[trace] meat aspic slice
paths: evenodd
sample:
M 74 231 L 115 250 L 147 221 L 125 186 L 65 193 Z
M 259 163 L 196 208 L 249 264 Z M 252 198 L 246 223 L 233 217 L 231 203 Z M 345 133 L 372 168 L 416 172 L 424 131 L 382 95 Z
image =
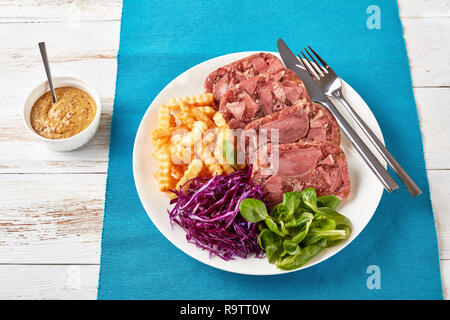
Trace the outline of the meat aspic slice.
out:
M 229 88 L 239 83 L 256 75 L 267 72 L 275 72 L 285 68 L 282 62 L 274 55 L 267 53 L 257 53 L 224 66 L 216 70 L 209 74 L 205 81 L 204 86 L 206 92 L 214 94 L 216 110 L 219 106 L 219 104 L 222 97 Z
M 310 99 L 303 83 L 294 72 L 288 69 L 283 69 L 276 72 L 267 72 L 243 81 L 229 89 L 223 96 L 220 102 L 219 110 L 232 129 L 243 128 L 249 123 L 257 119 L 288 108 L 297 104 L 303 104 L 310 101 Z
M 247 153 L 255 151 L 262 145 L 266 143 L 277 142 L 281 144 L 299 141 L 314 144 L 319 144 L 325 142 L 329 142 L 340 145 L 340 136 L 339 127 L 334 117 L 324 108 L 319 104 L 307 102 L 302 102 L 286 109 L 274 113 L 255 120 L 246 125 L 240 137 L 240 148 Z M 272 139 L 272 130 L 276 130 L 279 134 Z
M 309 187 L 315 188 L 318 196 L 327 195 L 334 195 L 341 199 L 346 198 L 350 191 L 350 184 L 348 168 L 344 152 L 336 144 L 328 142 L 322 143 L 318 145 L 302 142 L 295 142 L 281 145 L 269 144 L 263 146 L 258 150 L 257 158 L 253 167 L 252 178 L 255 183 L 262 185 L 267 193 L 266 197 L 272 205 L 281 202 L 283 193 L 291 191 L 301 191 Z

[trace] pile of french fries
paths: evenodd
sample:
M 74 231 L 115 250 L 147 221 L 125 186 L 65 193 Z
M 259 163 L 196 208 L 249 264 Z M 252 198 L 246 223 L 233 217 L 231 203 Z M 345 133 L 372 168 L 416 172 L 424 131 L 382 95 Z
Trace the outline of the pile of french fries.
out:
M 152 141 L 155 148 L 154 156 L 158 162 L 158 167 L 155 176 L 161 191 L 178 189 L 191 179 L 197 177 L 211 177 L 215 175 L 228 174 L 234 171 L 236 166 L 227 162 L 223 151 L 224 141 L 234 144 L 236 139 L 221 114 L 212 108 L 214 98 L 212 94 L 207 93 L 170 99 L 166 104 L 159 107 L 158 114 L 158 127 L 152 131 Z

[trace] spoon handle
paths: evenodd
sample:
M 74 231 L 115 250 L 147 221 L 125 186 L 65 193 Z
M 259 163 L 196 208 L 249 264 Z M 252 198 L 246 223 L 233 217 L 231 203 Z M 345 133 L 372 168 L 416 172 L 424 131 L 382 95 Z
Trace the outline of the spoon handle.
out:
M 40 42 L 39 45 L 39 47 L 42 58 L 44 65 L 45 70 L 50 88 L 53 100 L 53 104 L 54 103 L 57 101 L 56 96 L 53 85 L 50 69 L 48 60 L 47 53 L 46 49 L 45 42 Z

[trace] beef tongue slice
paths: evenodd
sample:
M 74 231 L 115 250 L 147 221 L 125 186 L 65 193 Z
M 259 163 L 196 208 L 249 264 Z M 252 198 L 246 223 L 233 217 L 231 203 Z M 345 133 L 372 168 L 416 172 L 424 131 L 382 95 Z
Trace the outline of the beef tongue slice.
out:
M 264 73 L 245 80 L 229 88 L 222 97 L 220 101 L 219 110 L 232 129 L 243 128 L 252 121 L 288 108 L 297 104 L 304 104 L 311 101 L 302 82 L 292 71 L 284 68 L 276 71 Z
M 301 191 L 309 187 L 315 188 L 318 195 L 334 195 L 341 199 L 346 198 L 350 191 L 350 183 L 348 169 L 345 155 L 338 145 L 328 142 L 324 142 L 320 144 L 312 144 L 305 142 L 296 142 L 278 145 L 269 143 L 258 149 L 256 160 L 253 166 L 252 178 L 256 184 L 263 185 L 266 192 L 268 200 L 273 204 L 281 202 L 283 193 L 291 191 Z
M 332 115 L 320 105 L 306 101 L 301 101 L 293 106 L 255 120 L 246 125 L 240 136 L 240 148 L 245 151 L 247 159 L 249 159 L 248 155 L 254 154 L 259 147 L 267 143 L 277 143 L 284 144 L 298 141 L 307 142 L 311 144 L 320 144 L 324 142 L 329 142 L 340 145 L 340 136 L 338 124 Z
M 215 94 L 215 104 L 216 110 L 219 106 L 219 104 L 222 97 L 229 88 L 245 80 L 262 73 L 270 72 L 270 73 L 278 71 L 285 68 L 282 62 L 274 55 L 267 53 L 257 53 L 224 66 L 216 70 L 209 74 L 205 81 L 204 86 L 206 92 Z

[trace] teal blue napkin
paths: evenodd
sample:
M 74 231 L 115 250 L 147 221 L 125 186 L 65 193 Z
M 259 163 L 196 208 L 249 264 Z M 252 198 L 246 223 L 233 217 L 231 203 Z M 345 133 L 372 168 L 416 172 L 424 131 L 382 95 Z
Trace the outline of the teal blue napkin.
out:
M 103 299 L 442 299 L 442 292 L 436 234 L 424 161 L 421 136 L 412 88 L 407 56 L 396 2 L 391 0 L 368 0 L 350 1 L 338 0 L 256 1 L 134 1 L 126 0 L 123 6 L 115 101 L 111 130 L 111 141 L 104 216 L 98 298 Z M 173 78 L 187 69 L 210 58 L 233 52 L 257 50 L 276 51 L 276 40 L 281 37 L 292 47 L 301 48 L 307 44 L 311 44 L 368 103 L 379 122 L 388 147 L 414 178 L 424 193 L 415 199 L 403 188 L 391 194 L 384 194 L 375 215 L 363 232 L 349 246 L 328 260 L 306 270 L 277 276 L 247 276 L 221 271 L 198 262 L 174 247 L 152 224 L 139 201 L 132 174 L 132 152 L 135 135 L 141 119 L 152 100 Z

